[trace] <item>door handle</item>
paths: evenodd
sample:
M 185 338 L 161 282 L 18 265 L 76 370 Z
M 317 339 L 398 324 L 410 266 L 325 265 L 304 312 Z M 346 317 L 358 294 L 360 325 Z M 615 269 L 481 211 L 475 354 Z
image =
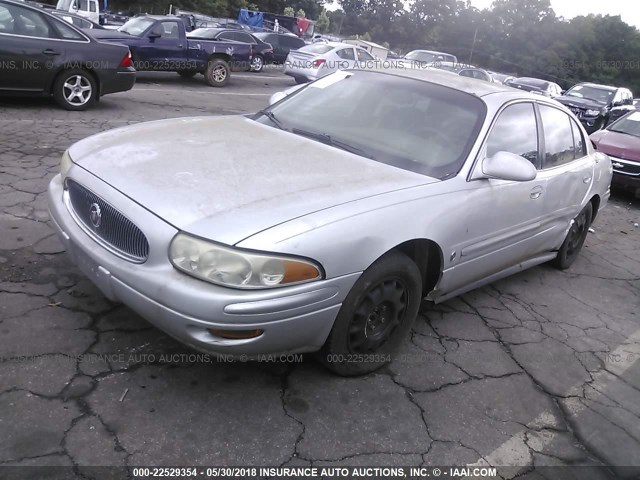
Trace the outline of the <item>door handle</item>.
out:
M 50 49 L 46 49 L 41 53 L 48 55 L 60 55 L 61 53 L 57 51 Z
M 587 176 L 583 178 L 583 183 L 587 184 L 591 181 L 592 177 L 588 176 Z
M 531 199 L 535 199 L 539 198 L 542 194 L 543 193 L 543 189 L 542 186 L 537 186 L 533 188 L 530 193 L 530 197 Z

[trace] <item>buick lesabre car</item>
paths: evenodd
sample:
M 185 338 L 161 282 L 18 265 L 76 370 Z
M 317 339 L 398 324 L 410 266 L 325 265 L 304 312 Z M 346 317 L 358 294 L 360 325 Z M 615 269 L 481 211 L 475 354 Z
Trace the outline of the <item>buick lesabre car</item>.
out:
M 369 372 L 389 361 L 413 325 L 422 297 L 439 303 L 481 285 L 547 261 L 566 269 L 577 257 L 592 221 L 608 200 L 612 169 L 608 156 L 594 151 L 582 126 L 571 113 L 555 101 L 495 84 L 432 70 L 409 69 L 394 71 L 339 71 L 294 92 L 252 116 L 183 118 L 150 122 L 102 133 L 74 144 L 62 157 L 60 174 L 51 181 L 48 192 L 51 218 L 76 265 L 112 300 L 123 302 L 162 330 L 194 348 L 213 353 L 245 356 L 319 351 L 322 362 L 343 376 Z

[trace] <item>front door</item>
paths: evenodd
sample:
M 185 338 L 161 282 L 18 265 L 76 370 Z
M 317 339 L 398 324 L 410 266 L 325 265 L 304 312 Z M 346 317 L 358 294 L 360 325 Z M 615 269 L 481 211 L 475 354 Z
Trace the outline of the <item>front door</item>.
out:
M 452 268 L 443 277 L 440 288 L 444 294 L 451 292 L 492 275 L 535 256 L 544 250 L 541 220 L 543 213 L 543 204 L 546 193 L 546 180 L 540 177 L 530 181 L 511 181 L 495 179 L 480 178 L 469 182 L 464 212 L 456 212 L 465 219 L 464 234 L 450 252 L 444 252 Z M 519 155 L 531 161 L 535 166 L 539 167 L 539 140 L 535 110 L 532 103 L 526 102 L 508 105 L 499 115 L 492 128 L 475 169 L 481 171 L 483 158 L 489 157 L 501 150 Z

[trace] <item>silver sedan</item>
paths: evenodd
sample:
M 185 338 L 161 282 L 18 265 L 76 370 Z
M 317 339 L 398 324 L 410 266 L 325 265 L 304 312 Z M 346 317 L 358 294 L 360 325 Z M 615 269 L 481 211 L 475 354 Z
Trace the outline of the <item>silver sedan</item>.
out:
M 305 46 L 297 50 L 293 50 L 289 53 L 285 62 L 285 74 L 294 78 L 299 85 L 328 75 L 338 70 L 343 70 L 357 68 L 361 69 L 374 68 L 380 62 L 365 50 L 350 44 L 335 42 L 324 42 Z
M 412 326 L 423 298 L 439 303 L 471 289 L 547 261 L 567 269 L 577 257 L 592 221 L 608 200 L 612 169 L 608 156 L 594 151 L 582 126 L 571 113 L 555 101 L 499 85 L 434 70 L 411 69 L 400 71 L 340 71 L 303 87 L 253 116 L 181 118 L 139 124 L 95 135 L 72 145 L 62 158 L 61 173 L 51 181 L 48 193 L 51 217 L 72 259 L 110 300 L 123 302 L 162 330 L 196 349 L 221 355 L 248 356 L 319 351 L 322 362 L 341 375 L 369 373 L 392 359 Z

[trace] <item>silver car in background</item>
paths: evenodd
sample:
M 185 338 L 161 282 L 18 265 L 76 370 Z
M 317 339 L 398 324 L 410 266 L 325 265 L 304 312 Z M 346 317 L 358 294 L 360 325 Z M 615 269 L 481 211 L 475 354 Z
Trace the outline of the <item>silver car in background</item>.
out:
M 594 151 L 582 126 L 570 112 L 551 99 L 433 69 L 387 71 L 340 71 L 299 89 L 253 116 L 177 118 L 134 125 L 98 134 L 74 144 L 62 157 L 61 172 L 50 183 L 48 193 L 51 217 L 61 239 L 79 268 L 112 300 L 123 302 L 165 332 L 196 349 L 221 355 L 260 355 L 320 351 L 320 361 L 342 376 L 370 372 L 390 361 L 411 328 L 423 298 L 439 303 L 484 284 L 547 261 L 567 269 L 577 257 L 592 221 L 608 200 L 612 169 L 608 156 Z
M 294 78 L 298 85 L 324 77 L 338 70 L 343 70 L 357 68 L 363 69 L 374 68 L 378 62 L 370 53 L 363 49 L 350 44 L 335 42 L 323 42 L 309 45 L 290 51 L 285 62 L 285 68 L 284 73 Z

